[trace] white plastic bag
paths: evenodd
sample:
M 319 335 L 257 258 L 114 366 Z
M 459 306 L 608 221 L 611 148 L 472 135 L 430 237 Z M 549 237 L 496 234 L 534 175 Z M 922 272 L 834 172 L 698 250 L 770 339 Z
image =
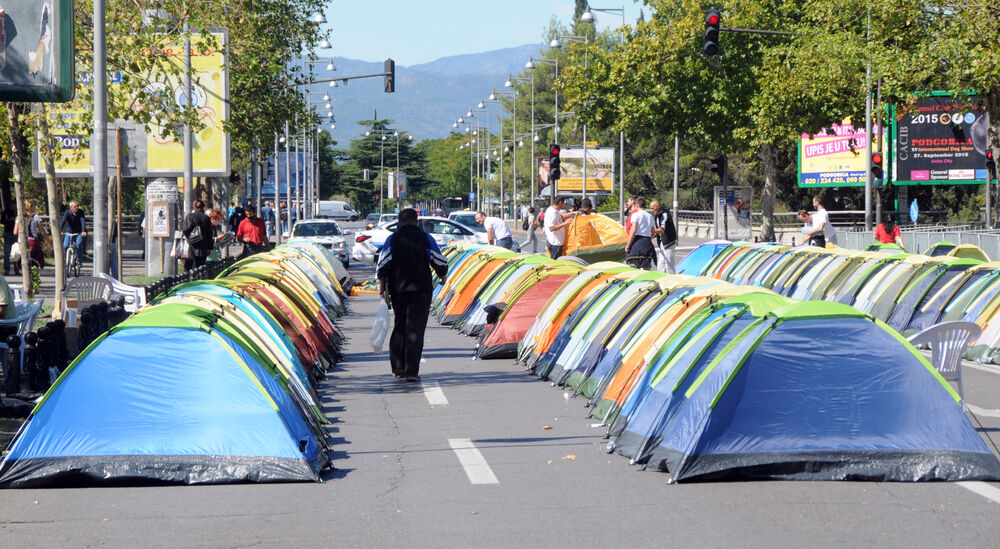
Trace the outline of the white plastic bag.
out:
M 385 346 L 386 341 L 391 330 L 390 330 L 392 319 L 387 305 L 385 301 L 380 298 L 378 308 L 372 330 L 370 340 L 374 353 L 381 353 Z

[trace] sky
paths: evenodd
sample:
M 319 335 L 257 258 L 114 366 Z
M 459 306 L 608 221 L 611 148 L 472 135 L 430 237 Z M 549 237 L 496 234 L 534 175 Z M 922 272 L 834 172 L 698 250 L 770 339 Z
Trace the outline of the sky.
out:
M 447 56 L 488 51 L 542 42 L 544 31 L 553 15 L 568 24 L 572 17 L 575 4 L 574 0 L 507 0 L 500 2 L 481 0 L 328 0 L 325 13 L 334 56 L 371 61 L 379 61 L 392 57 L 398 65 L 409 66 L 428 62 Z M 624 8 L 626 23 L 633 24 L 640 13 L 640 6 L 631 0 L 599 1 L 590 4 L 595 8 Z M 621 15 L 595 12 L 599 29 L 621 26 Z M 317 49 L 316 53 L 324 58 L 330 51 Z

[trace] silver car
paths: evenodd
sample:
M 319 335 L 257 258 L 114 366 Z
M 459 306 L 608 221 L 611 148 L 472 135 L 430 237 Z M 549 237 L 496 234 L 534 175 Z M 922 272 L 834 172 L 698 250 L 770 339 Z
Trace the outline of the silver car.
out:
M 331 219 L 306 219 L 297 222 L 293 227 L 291 233 L 291 238 L 301 238 L 313 241 L 327 248 L 341 260 L 345 267 L 349 267 L 350 255 L 350 245 L 348 238 L 353 233 L 342 231 L 338 223 Z

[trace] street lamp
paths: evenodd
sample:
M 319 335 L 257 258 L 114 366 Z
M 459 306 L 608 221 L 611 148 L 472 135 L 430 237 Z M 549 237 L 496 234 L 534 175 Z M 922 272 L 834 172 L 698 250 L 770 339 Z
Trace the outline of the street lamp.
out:
M 500 96 L 507 96 L 513 98 L 512 121 L 512 128 L 513 138 L 510 142 L 513 144 L 517 138 L 516 121 L 516 88 L 509 92 L 498 92 L 495 88 L 490 95 L 488 100 L 502 104 L 498 98 Z M 511 212 L 516 218 L 517 184 L 517 151 L 515 146 L 513 153 L 513 198 L 511 206 Z M 501 209 L 503 213 L 503 163 L 501 159 L 501 183 L 500 187 Z M 503 124 L 501 119 L 501 144 L 503 144 Z M 512 83 L 509 79 L 506 83 Z M 505 148 L 504 152 L 508 152 Z
M 623 5 L 622 8 L 593 8 L 588 5 L 587 8 L 581 16 L 580 20 L 583 22 L 595 22 L 596 20 L 592 12 L 596 12 L 614 14 L 620 15 L 622 19 L 622 28 L 626 26 L 625 17 L 625 10 Z M 625 153 L 624 148 L 625 140 L 624 131 L 620 131 L 620 151 L 619 168 L 620 172 L 619 183 L 619 204 L 624 206 L 624 179 Z M 677 176 L 675 175 L 674 182 L 673 217 L 676 223 L 678 211 L 677 184 Z M 675 151 L 679 148 L 675 137 Z M 675 153 L 675 166 L 677 163 L 677 156 Z M 624 218 L 621 223 L 624 225 Z
M 587 163 L 587 126 L 585 122 L 582 126 L 583 134 L 582 183 L 582 199 L 587 199 L 587 180 L 588 176 Z M 556 48 L 561 48 L 562 44 L 560 38 L 565 41 L 570 42 L 574 41 L 589 44 L 589 37 L 585 36 L 558 36 L 551 41 L 551 47 Z M 585 51 L 585 63 L 584 70 L 586 75 L 589 63 L 589 52 Z

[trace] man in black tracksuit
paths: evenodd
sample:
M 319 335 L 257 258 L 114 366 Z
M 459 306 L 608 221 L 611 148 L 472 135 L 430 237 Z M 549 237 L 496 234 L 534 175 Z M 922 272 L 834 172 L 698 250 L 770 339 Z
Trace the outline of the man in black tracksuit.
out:
M 381 294 L 391 305 L 394 310 L 395 325 L 390 338 L 390 361 L 393 376 L 415 382 L 420 380 L 418 373 L 424 342 L 424 335 L 430 308 L 432 288 L 431 267 L 437 273 L 442 282 L 446 279 L 448 264 L 433 237 L 419 228 L 417 211 L 409 207 L 399 213 L 397 230 L 386 241 L 380 254 L 376 273 L 380 283 Z

